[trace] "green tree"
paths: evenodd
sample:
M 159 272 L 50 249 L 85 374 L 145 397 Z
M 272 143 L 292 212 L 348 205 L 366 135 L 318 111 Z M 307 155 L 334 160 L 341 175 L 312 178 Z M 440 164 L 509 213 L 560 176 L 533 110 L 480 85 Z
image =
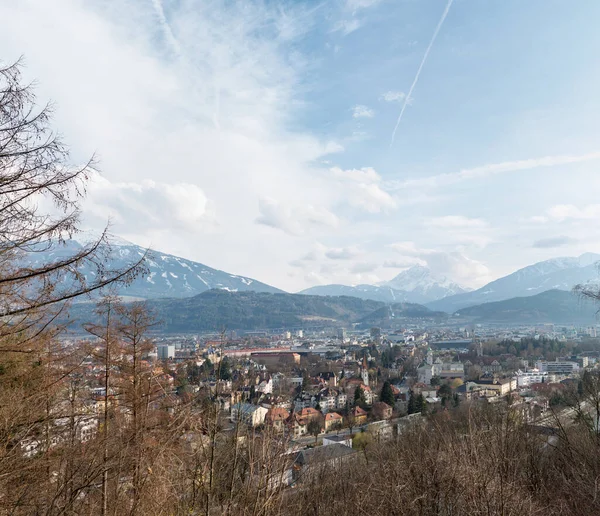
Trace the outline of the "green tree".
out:
M 222 360 L 221 361 L 218 368 L 218 378 L 227 381 L 232 379 L 231 367 L 229 362 L 226 358 Z
M 446 402 L 450 399 L 452 395 L 452 391 L 451 387 L 447 384 L 443 384 L 438 390 L 438 396 L 443 399 L 442 400 L 443 405 L 445 406 Z
M 415 397 L 414 393 L 411 389 L 409 392 L 409 396 L 407 408 L 407 413 L 410 414 L 417 412 L 416 408 L 415 407 Z
M 395 397 L 393 392 L 392 387 L 389 381 L 385 381 L 382 388 L 380 395 L 380 400 L 385 403 L 394 408 L 395 402 Z
M 364 391 L 362 387 L 360 386 L 359 386 L 355 389 L 354 394 L 354 404 L 359 406 L 363 406 L 366 404 L 366 400 Z
M 423 395 L 422 394 L 418 394 L 415 398 L 415 412 L 420 413 L 425 413 L 427 408 L 425 399 Z

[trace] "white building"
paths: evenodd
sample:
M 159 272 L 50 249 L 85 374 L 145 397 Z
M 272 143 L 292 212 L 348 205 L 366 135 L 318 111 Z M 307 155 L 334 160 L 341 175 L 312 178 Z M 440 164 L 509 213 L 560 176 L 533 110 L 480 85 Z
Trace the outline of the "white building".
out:
M 451 362 L 443 363 L 437 359 L 436 362 L 432 364 L 427 364 L 418 368 L 418 381 L 426 384 L 430 384 L 432 378 L 435 376 L 445 379 L 456 378 L 464 378 L 464 365 L 459 362 Z
M 162 360 L 173 359 L 175 356 L 175 346 L 173 345 L 160 345 L 157 347 L 157 351 L 158 359 Z
M 528 387 L 533 384 L 540 383 L 550 383 L 554 381 L 554 375 L 551 375 L 546 371 L 543 372 L 535 369 L 524 372 L 520 370 L 516 372 L 517 384 L 518 388 L 524 387 Z
M 578 372 L 580 368 L 578 363 L 569 361 L 558 361 L 553 362 L 539 361 L 536 362 L 536 367 L 539 371 L 557 374 L 570 374 Z
M 273 382 L 272 378 L 267 379 L 269 380 L 264 380 L 260 382 L 258 386 L 256 388 L 257 392 L 267 394 L 272 394 L 273 392 Z
M 268 411 L 266 408 L 246 403 L 237 403 L 231 409 L 231 421 L 236 422 L 240 421 L 252 427 L 258 426 L 264 423 L 266 415 Z

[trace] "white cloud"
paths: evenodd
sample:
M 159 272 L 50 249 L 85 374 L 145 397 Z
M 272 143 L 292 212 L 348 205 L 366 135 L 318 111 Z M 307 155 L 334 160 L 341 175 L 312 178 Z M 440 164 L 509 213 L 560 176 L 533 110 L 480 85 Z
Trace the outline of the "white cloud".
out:
M 400 241 L 402 242 L 397 242 L 389 245 L 389 247 L 398 252 L 405 255 L 410 256 L 415 256 L 422 253 L 422 250 L 418 249 L 415 243 L 411 241 Z
M 325 256 L 330 259 L 335 260 L 348 260 L 356 257 L 360 255 L 361 253 L 359 249 L 355 247 L 347 247 L 343 248 L 332 248 L 325 252 Z
M 407 269 L 415 265 L 420 265 L 425 266 L 426 262 L 420 259 L 412 257 L 405 257 L 398 260 L 385 260 L 383 264 L 383 268 Z
M 437 273 L 447 277 L 461 285 L 475 287 L 481 286 L 487 282 L 491 281 L 492 277 L 489 268 L 481 262 L 470 258 L 464 254 L 459 252 L 432 252 L 423 256 L 423 258 L 431 269 Z
M 344 150 L 329 134 L 320 138 L 289 123 L 302 103 L 303 82 L 308 63 L 293 40 L 312 28 L 317 18 L 303 6 L 287 5 L 285 9 L 250 0 L 207 4 L 183 0 L 179 2 L 124 0 L 118 3 L 59 0 L 48 2 L 25 0 L 18 2 L 0 2 L 0 19 L 12 20 L 0 33 L 0 46 L 6 63 L 24 54 L 26 80 L 36 79 L 40 104 L 52 98 L 56 105 L 54 125 L 71 147 L 74 162 L 82 162 L 97 150 L 105 184 L 90 188 L 89 218 L 99 226 L 109 214 L 114 219 L 113 232 L 139 242 L 151 240 L 156 248 L 276 284 L 285 279 L 294 251 L 289 238 L 340 226 L 333 209 L 338 203 L 339 180 L 317 166 L 324 156 Z M 247 258 L 247 251 L 265 231 L 255 221 L 283 228 L 286 234 L 261 240 L 261 255 L 278 256 L 271 260 Z M 187 233 L 159 229 L 172 224 L 174 228 L 186 228 Z
M 387 91 L 380 96 L 381 100 L 383 100 L 387 102 L 400 102 L 404 100 L 406 96 L 405 92 L 399 91 Z
M 442 217 L 433 218 L 428 221 L 428 225 L 439 228 L 446 229 L 478 229 L 485 228 L 489 225 L 486 221 L 476 218 L 470 218 L 462 216 L 444 216 Z
M 340 200 L 365 211 L 371 213 L 389 212 L 397 207 L 396 200 L 380 186 L 381 182 L 381 178 L 373 168 L 367 167 L 359 169 L 350 169 L 344 170 L 338 167 L 333 167 L 331 170 L 333 177 L 338 178 L 340 186 L 339 193 L 343 194 Z
M 580 207 L 578 206 L 567 204 L 560 205 L 556 205 L 550 208 L 547 213 L 547 217 L 553 220 L 560 222 L 570 219 L 579 220 L 598 220 L 600 217 L 600 204 L 592 204 Z
M 491 280 L 491 275 L 490 271 L 486 265 L 469 257 L 464 252 L 454 251 L 444 252 L 427 248 L 421 248 L 411 241 L 402 241 L 388 245 L 401 255 L 400 264 L 406 263 L 410 263 L 412 259 L 418 258 L 421 265 L 425 265 L 431 269 L 436 275 L 444 276 L 461 285 L 474 287 L 482 285 Z
M 347 0 L 341 5 L 340 18 L 334 24 L 331 30 L 333 32 L 341 32 L 345 37 L 362 27 L 364 16 L 360 16 L 361 12 L 375 6 L 381 2 L 381 0 Z
M 391 182 L 387 185 L 390 189 L 399 190 L 417 188 L 436 188 L 447 186 L 474 179 L 480 179 L 495 175 L 525 170 L 531 170 L 543 167 L 551 167 L 578 163 L 596 160 L 600 159 L 600 152 L 592 152 L 579 155 L 566 155 L 548 156 L 540 158 L 504 162 L 484 165 L 468 169 L 463 169 L 458 172 L 441 174 L 428 177 Z
M 539 249 L 549 249 L 569 246 L 578 242 L 578 240 L 574 238 L 568 236 L 559 236 L 540 239 L 533 242 L 532 247 Z
M 366 167 L 359 169 L 350 169 L 344 170 L 338 167 L 333 167 L 331 170 L 334 176 L 341 179 L 345 180 L 349 180 L 358 182 L 367 183 L 380 182 L 381 178 L 374 169 L 370 167 Z
M 354 274 L 361 274 L 370 273 L 374 271 L 378 268 L 378 265 L 374 263 L 364 262 L 355 263 L 351 268 L 350 272 Z
M 140 182 L 112 182 L 97 174 L 92 174 L 92 180 L 88 186 L 88 195 L 84 203 L 84 213 L 89 224 L 96 227 L 102 227 L 109 218 L 117 226 L 127 225 L 127 232 L 145 234 L 150 230 L 166 230 L 192 232 L 201 229 L 206 230 L 215 224 L 215 216 L 213 203 L 207 199 L 206 195 L 197 185 L 186 183 L 164 183 L 147 179 Z
M 364 105 L 355 105 L 352 109 L 352 114 L 353 118 L 374 118 L 375 114 L 374 110 Z
M 360 9 L 364 9 L 368 8 L 373 7 L 381 2 L 381 0 L 346 0 L 345 5 L 346 9 L 352 11 L 356 11 Z
M 340 32 L 346 36 L 359 29 L 362 25 L 361 21 L 355 18 L 348 19 L 339 20 L 333 27 L 332 32 Z
M 308 204 L 284 204 L 269 198 L 263 198 L 259 200 L 259 215 L 256 220 L 257 223 L 281 230 L 291 235 L 302 235 L 312 228 L 320 226 L 335 227 L 339 224 L 339 220 L 335 215 L 324 208 L 315 206 Z

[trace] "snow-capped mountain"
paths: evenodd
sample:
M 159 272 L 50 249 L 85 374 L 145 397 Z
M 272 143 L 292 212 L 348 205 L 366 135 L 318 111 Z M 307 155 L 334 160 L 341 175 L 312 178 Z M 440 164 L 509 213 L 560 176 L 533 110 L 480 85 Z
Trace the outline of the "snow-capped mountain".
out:
M 371 300 L 380 301 L 388 303 L 401 302 L 408 302 L 408 298 L 410 297 L 410 293 L 396 290 L 390 287 L 364 284 L 354 286 L 350 286 L 338 284 L 330 284 L 311 287 L 298 293 L 307 295 L 330 296 L 348 296 L 355 297 L 366 300 Z
M 377 285 L 364 285 L 349 286 L 334 284 L 311 287 L 300 292 L 300 294 L 330 296 L 346 295 L 365 299 L 369 299 L 391 303 L 395 302 L 424 303 L 440 299 L 444 297 L 466 292 L 467 290 L 441 276 L 437 276 L 428 268 L 416 265 L 402 272 L 390 281 Z
M 416 265 L 400 273 L 393 279 L 383 284 L 396 290 L 409 292 L 414 295 L 418 294 L 429 301 L 441 299 L 452 295 L 461 294 L 469 291 L 445 277 L 433 273 L 429 268 L 420 265 Z
M 510 298 L 532 296 L 550 290 L 571 290 L 575 285 L 598 281 L 600 278 L 597 265 L 600 260 L 600 254 L 587 253 L 577 257 L 568 257 L 551 259 L 522 268 L 511 274 L 491 282 L 481 288 L 471 292 L 447 297 L 427 304 L 430 309 L 454 312 L 463 308 L 490 302 L 502 301 Z
M 283 291 L 276 288 L 247 277 L 232 274 L 186 259 L 157 251 L 151 251 L 145 260 L 149 275 L 135 279 L 133 283 L 119 290 L 120 295 L 149 299 L 163 297 L 190 297 L 211 289 L 221 289 L 231 291 L 248 291 L 278 293 Z M 144 255 L 145 249 L 125 240 L 111 237 L 109 260 L 106 267 L 113 269 L 125 267 L 137 261 Z M 82 247 L 90 238 L 79 238 L 80 241 L 70 240 L 64 245 L 56 245 L 51 250 L 29 254 L 27 260 L 30 264 L 50 262 L 71 255 Z M 92 268 L 84 265 L 79 271 L 89 278 L 95 274 Z

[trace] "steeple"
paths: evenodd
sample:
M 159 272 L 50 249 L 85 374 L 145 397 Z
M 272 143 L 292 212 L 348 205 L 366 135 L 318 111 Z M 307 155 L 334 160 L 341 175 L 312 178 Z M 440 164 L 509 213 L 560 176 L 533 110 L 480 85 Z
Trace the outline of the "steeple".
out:
M 366 357 L 363 357 L 363 361 L 360 372 L 362 380 L 364 385 L 369 386 L 369 382 L 368 367 L 366 359 Z

